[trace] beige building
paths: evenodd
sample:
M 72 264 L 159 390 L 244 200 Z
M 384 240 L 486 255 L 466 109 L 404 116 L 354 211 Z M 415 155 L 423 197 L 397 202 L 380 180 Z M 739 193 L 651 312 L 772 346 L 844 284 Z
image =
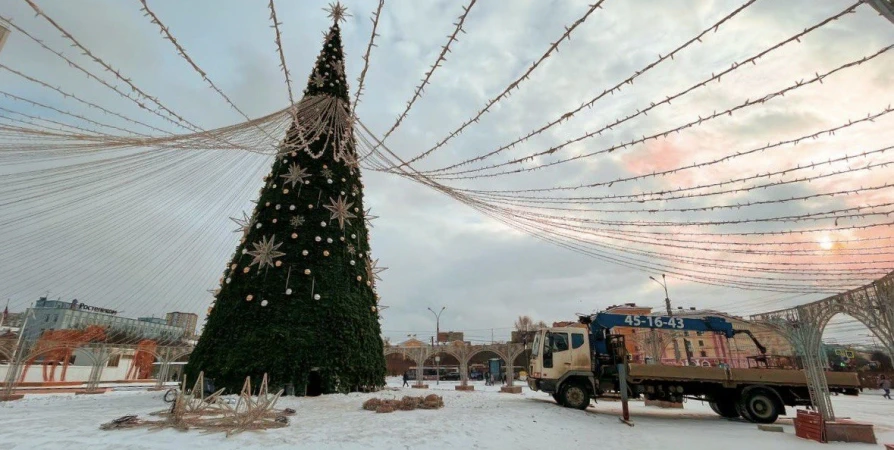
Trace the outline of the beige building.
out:
M 185 329 L 187 332 L 187 338 L 195 337 L 196 332 L 196 328 L 198 320 L 198 315 L 193 313 L 177 312 L 170 312 L 166 314 L 166 324 Z
M 707 366 L 715 366 L 723 364 L 736 368 L 745 368 L 756 365 L 754 361 L 748 358 L 761 354 L 754 343 L 746 334 L 739 334 L 729 339 L 719 333 L 687 331 L 673 333 L 668 330 L 651 330 L 643 328 L 615 327 L 611 333 L 623 335 L 628 353 L 633 363 L 646 363 L 657 359 L 662 364 L 676 364 L 673 341 L 675 337 L 679 349 L 682 365 L 690 361 L 692 365 Z M 794 354 L 791 345 L 782 335 L 767 327 L 722 312 L 711 310 L 678 310 L 673 312 L 675 317 L 698 318 L 709 316 L 720 317 L 731 323 L 734 329 L 749 330 L 766 349 L 768 355 L 789 357 Z M 646 315 L 666 315 L 664 310 L 653 312 L 650 307 L 644 307 L 633 304 L 625 304 L 607 308 L 606 312 L 617 314 Z
M 735 368 L 746 368 L 755 364 L 749 361 L 749 357 L 758 356 L 759 352 L 751 338 L 744 334 L 739 334 L 732 338 L 728 339 L 721 334 L 684 331 L 677 336 L 678 343 L 681 353 L 681 359 L 686 360 L 688 355 L 694 365 L 707 366 L 716 366 L 723 363 Z M 768 327 L 745 320 L 743 318 L 712 310 L 683 310 L 675 312 L 675 316 L 690 318 L 698 318 L 708 316 L 720 317 L 732 323 L 734 329 L 742 329 L 751 331 L 754 336 L 766 349 L 768 355 L 791 357 L 794 353 L 791 344 L 782 335 Z M 665 364 L 675 364 L 675 358 L 672 345 L 667 345 L 660 361 Z

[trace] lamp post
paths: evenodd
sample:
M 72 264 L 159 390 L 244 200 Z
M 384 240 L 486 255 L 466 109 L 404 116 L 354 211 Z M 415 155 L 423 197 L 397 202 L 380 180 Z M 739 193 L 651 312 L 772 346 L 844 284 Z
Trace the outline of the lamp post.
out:
M 665 292 L 665 300 L 666 310 L 669 317 L 673 316 L 672 310 L 666 283 L 666 279 L 664 274 L 662 274 L 662 282 L 660 282 L 655 278 L 651 276 L 649 278 L 657 283 L 663 287 Z M 673 346 L 674 350 L 675 360 L 678 364 L 681 362 L 681 356 L 680 352 L 679 345 L 676 338 L 672 336 Z
M 436 330 L 435 341 L 439 342 L 439 322 L 440 316 L 446 308 L 444 305 L 437 313 L 429 307 L 430 308 L 426 308 L 435 315 L 436 319 Z M 440 370 L 440 356 L 436 355 L 435 359 L 436 363 L 436 384 L 439 384 Z

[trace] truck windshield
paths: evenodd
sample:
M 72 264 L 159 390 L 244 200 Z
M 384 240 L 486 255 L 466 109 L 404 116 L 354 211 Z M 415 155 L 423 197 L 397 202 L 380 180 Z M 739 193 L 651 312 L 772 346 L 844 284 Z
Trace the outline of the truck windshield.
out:
M 534 338 L 534 340 L 532 345 L 531 358 L 536 357 L 540 354 L 541 333 L 537 333 Z

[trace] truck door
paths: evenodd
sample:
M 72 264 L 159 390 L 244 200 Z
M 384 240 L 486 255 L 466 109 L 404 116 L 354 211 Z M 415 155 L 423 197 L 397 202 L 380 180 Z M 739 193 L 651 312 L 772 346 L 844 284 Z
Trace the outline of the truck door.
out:
M 587 344 L 587 335 L 585 330 L 581 330 L 580 332 L 574 332 L 570 333 L 571 353 L 571 370 L 591 370 L 591 365 L 590 361 L 589 348 Z
M 553 379 L 559 378 L 563 374 L 570 369 L 572 364 L 568 333 L 562 332 L 549 332 L 546 337 L 543 356 L 544 378 Z

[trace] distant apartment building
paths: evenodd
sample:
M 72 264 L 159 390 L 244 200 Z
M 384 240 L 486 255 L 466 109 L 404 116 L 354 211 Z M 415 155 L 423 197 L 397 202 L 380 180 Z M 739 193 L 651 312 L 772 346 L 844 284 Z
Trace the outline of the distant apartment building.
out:
M 21 337 L 26 341 L 35 341 L 45 332 L 49 330 L 84 329 L 92 325 L 97 325 L 105 328 L 107 334 L 113 332 L 136 339 L 148 339 L 166 341 L 174 341 L 184 338 L 186 331 L 183 327 L 169 325 L 166 320 L 162 319 L 147 318 L 137 319 L 118 316 L 118 312 L 110 309 L 88 305 L 75 300 L 68 302 L 57 300 L 52 300 L 42 297 L 30 308 L 24 313 L 26 317 Z
M 166 316 L 165 320 L 168 325 L 175 326 L 186 330 L 188 339 L 194 337 L 196 333 L 196 329 L 198 321 L 198 315 L 194 313 L 178 312 L 168 312 Z
M 444 343 L 460 341 L 464 341 L 464 332 L 459 332 L 448 331 L 444 332 L 439 332 L 436 340 L 440 343 Z

